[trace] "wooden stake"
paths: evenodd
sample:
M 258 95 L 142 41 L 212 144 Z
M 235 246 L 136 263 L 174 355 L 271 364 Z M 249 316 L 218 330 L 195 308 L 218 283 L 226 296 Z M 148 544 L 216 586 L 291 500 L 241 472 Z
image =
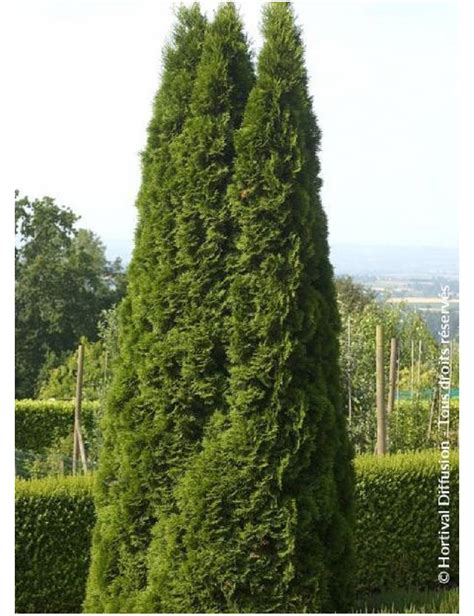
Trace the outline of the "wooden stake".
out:
M 81 343 L 78 348 L 78 359 L 77 370 L 76 391 L 75 410 L 74 425 L 74 437 L 73 460 L 73 475 L 76 475 L 77 465 L 77 454 L 79 449 L 84 472 L 87 472 L 87 463 L 84 446 L 80 426 L 80 422 L 82 399 L 83 371 L 84 357 L 84 349 Z
M 388 415 L 393 411 L 394 407 L 396 385 L 397 363 L 397 348 L 398 346 L 396 338 L 392 338 L 391 341 L 390 355 L 389 376 L 389 390 L 387 410 Z
M 397 358 L 397 375 L 396 396 L 396 405 L 398 409 L 398 407 L 400 395 L 400 364 L 401 354 L 400 347 L 401 349 L 401 344 L 397 344 L 397 351 L 398 349 Z
M 351 319 L 349 315 L 348 322 L 348 368 L 347 366 L 348 372 L 348 419 L 351 423 L 352 415 L 352 402 L 351 379 L 351 366 L 352 362 L 351 349 Z
M 377 455 L 384 455 L 387 449 L 386 444 L 386 418 L 384 394 L 384 367 L 383 344 L 383 327 L 377 324 L 376 329 L 376 395 L 377 417 Z
M 431 436 L 434 414 L 436 407 L 439 402 L 439 390 L 438 379 L 437 376 L 434 380 L 433 389 L 433 394 L 430 407 L 429 419 L 428 426 L 427 437 L 429 442 Z
M 418 348 L 418 365 L 417 380 L 418 396 L 420 396 L 421 382 L 421 367 L 422 347 L 422 342 L 420 338 Z

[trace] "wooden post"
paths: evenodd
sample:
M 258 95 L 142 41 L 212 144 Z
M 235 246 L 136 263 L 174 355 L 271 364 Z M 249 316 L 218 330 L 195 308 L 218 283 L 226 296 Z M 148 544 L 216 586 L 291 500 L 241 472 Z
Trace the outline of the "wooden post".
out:
M 422 341 L 420 338 L 418 348 L 418 361 L 417 380 L 418 396 L 420 399 L 421 381 L 421 368 L 422 348 Z
M 434 380 L 433 389 L 433 394 L 431 402 L 430 409 L 428 427 L 427 436 L 429 442 L 431 436 L 433 420 L 436 407 L 439 403 L 439 386 L 437 376 Z
M 352 415 L 352 401 L 351 378 L 352 359 L 351 350 L 351 319 L 349 315 L 348 322 L 348 364 L 347 368 L 348 370 L 348 419 L 351 423 Z
M 412 338 L 411 343 L 411 398 L 413 401 L 414 391 L 414 341 Z
M 81 433 L 80 422 L 82 399 L 83 372 L 84 356 L 84 349 L 81 343 L 78 348 L 78 361 L 77 368 L 76 391 L 75 407 L 74 426 L 74 437 L 73 460 L 73 475 L 76 475 L 77 465 L 77 455 L 79 449 L 84 472 L 87 472 L 87 464 L 84 445 Z
M 376 395 L 377 417 L 377 455 L 384 455 L 386 452 L 386 418 L 384 394 L 384 372 L 383 339 L 383 327 L 377 324 L 376 329 Z
M 398 408 L 399 401 L 400 395 L 400 370 L 401 350 L 400 352 L 401 343 L 397 344 L 397 375 L 396 396 L 396 400 L 395 400 L 397 408 Z
M 388 416 L 393 411 L 394 407 L 396 385 L 397 363 L 397 348 L 398 346 L 396 338 L 392 338 L 391 341 L 390 357 L 389 374 L 389 390 L 387 410 Z

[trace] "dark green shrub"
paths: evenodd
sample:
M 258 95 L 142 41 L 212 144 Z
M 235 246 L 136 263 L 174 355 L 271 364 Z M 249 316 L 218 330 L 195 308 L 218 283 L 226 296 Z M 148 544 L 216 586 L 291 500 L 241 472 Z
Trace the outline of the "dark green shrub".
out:
M 92 527 L 94 522 L 94 507 L 92 499 L 91 477 L 62 478 L 51 478 L 31 481 L 17 480 L 16 485 L 15 537 L 16 541 L 15 563 L 16 579 L 16 613 L 80 613 L 84 596 L 89 560 Z
M 438 479 L 440 475 L 439 451 L 424 451 L 420 452 L 377 457 L 366 455 L 356 458 L 357 493 L 356 504 L 356 535 L 357 587 L 359 592 L 408 588 L 434 588 L 440 585 L 437 580 L 438 568 L 440 518 L 438 514 L 437 495 Z M 459 464 L 457 451 L 453 451 L 451 457 L 451 529 L 451 579 L 454 584 L 458 581 L 458 566 Z

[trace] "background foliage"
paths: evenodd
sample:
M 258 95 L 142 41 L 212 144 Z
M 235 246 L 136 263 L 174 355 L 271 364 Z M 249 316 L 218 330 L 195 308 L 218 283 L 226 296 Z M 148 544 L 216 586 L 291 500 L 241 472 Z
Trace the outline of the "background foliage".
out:
M 74 401 L 40 400 L 24 400 L 16 400 L 15 407 L 15 438 L 16 460 L 16 474 L 23 477 L 42 476 L 51 473 L 57 474 L 68 473 L 71 468 L 73 437 Z M 95 438 L 97 422 L 97 417 L 100 408 L 98 402 L 84 401 L 82 411 L 81 425 L 88 459 L 93 464 L 96 459 L 97 448 Z
M 114 305 L 123 296 L 125 280 L 120 260 L 108 261 L 105 256 L 105 249 L 99 238 L 90 231 L 76 228 L 77 217 L 70 209 L 56 205 L 51 197 L 31 200 L 27 197 L 20 197 L 17 191 L 15 198 L 15 228 L 16 236 L 15 259 L 15 326 L 16 348 L 15 356 L 16 398 L 30 398 L 38 392 L 39 382 L 50 370 L 63 360 L 66 354 L 75 348 L 82 335 L 93 341 L 98 337 L 97 324 L 102 311 Z
M 349 429 L 352 442 L 357 453 L 370 453 L 374 451 L 376 436 L 375 391 L 376 386 L 375 371 L 375 335 L 376 325 L 383 325 L 384 330 L 385 368 L 385 400 L 388 395 L 388 369 L 390 357 L 390 338 L 397 338 L 400 352 L 399 357 L 400 377 L 398 381 L 398 389 L 411 389 L 412 341 L 415 347 L 414 380 L 413 398 L 418 398 L 418 392 L 423 389 L 435 387 L 439 349 L 437 342 L 421 316 L 403 305 L 382 303 L 376 299 L 374 293 L 354 281 L 349 276 L 337 279 L 338 302 L 342 326 L 340 337 L 341 354 L 340 359 L 344 380 L 344 389 L 343 400 L 345 412 L 349 419 Z M 422 360 L 418 367 L 418 346 L 421 341 L 422 347 Z M 418 384 L 418 371 L 421 376 Z

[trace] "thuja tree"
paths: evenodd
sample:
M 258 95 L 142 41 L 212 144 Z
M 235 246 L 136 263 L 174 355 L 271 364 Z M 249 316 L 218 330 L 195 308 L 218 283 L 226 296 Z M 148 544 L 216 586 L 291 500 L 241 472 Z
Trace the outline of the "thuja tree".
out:
M 247 98 L 254 81 L 253 69 L 241 21 L 233 3 L 227 3 L 220 6 L 207 30 L 191 99 L 190 114 L 179 137 L 173 144 L 172 151 L 175 174 L 175 197 L 180 201 L 175 210 L 175 276 L 169 292 L 173 308 L 173 320 L 164 338 L 157 338 L 151 348 L 152 357 L 161 359 L 159 381 L 153 384 L 153 396 L 160 401 L 162 425 L 156 443 L 161 452 L 161 464 L 166 464 L 170 470 L 159 488 L 163 493 L 158 502 L 165 508 L 172 506 L 173 500 L 170 490 L 176 476 L 186 464 L 187 457 L 202 440 L 202 430 L 212 412 L 224 409 L 227 378 L 226 339 L 224 320 L 228 310 L 228 273 L 232 257 L 231 245 L 232 231 L 226 192 L 232 176 L 234 153 L 234 131 L 240 127 Z
M 154 497 L 159 476 L 154 474 L 152 436 L 158 402 L 153 399 L 150 375 L 159 371 L 158 358 L 152 357 L 149 351 L 154 339 L 163 335 L 173 312 L 167 291 L 174 277 L 174 212 L 176 205 L 174 194 L 175 169 L 172 163 L 172 145 L 181 133 L 189 112 L 190 100 L 207 24 L 196 4 L 188 8 L 180 7 L 173 36 L 163 55 L 163 68 L 161 85 L 155 98 L 152 119 L 149 125 L 147 146 L 142 156 L 142 184 L 137 201 L 138 215 L 134 252 L 129 270 L 127 295 L 118 310 L 118 349 L 113 368 L 114 377 L 101 427 L 103 442 L 95 485 L 97 521 L 93 536 L 91 562 L 85 602 L 85 612 L 109 612 L 133 610 L 134 599 L 146 583 L 145 554 L 154 520 Z
M 174 508 L 173 487 L 191 453 L 200 445 L 203 427 L 212 411 L 225 408 L 226 362 L 224 322 L 226 311 L 228 255 L 232 231 L 225 197 L 233 167 L 233 132 L 239 127 L 248 93 L 253 83 L 253 71 L 241 22 L 232 2 L 219 7 L 213 22 L 206 28 L 197 8 L 181 10 L 173 44 L 167 51 L 162 86 L 156 100 L 144 162 L 143 183 L 138 202 L 140 214 L 127 298 L 122 307 L 121 353 L 114 369 L 116 377 L 104 422 L 104 446 L 96 492 L 98 515 L 86 604 L 87 611 L 142 611 L 142 591 L 147 585 L 147 552 L 154 524 Z M 155 601 L 149 611 L 160 609 Z
M 174 487 L 175 508 L 158 519 L 149 553 L 149 585 L 141 607 L 145 611 L 188 612 L 310 612 L 346 609 L 351 596 L 351 571 L 352 467 L 344 417 L 341 409 L 337 337 L 339 326 L 332 270 L 329 262 L 326 219 L 319 200 L 318 131 L 308 91 L 301 36 L 288 3 L 270 3 L 264 10 L 264 45 L 259 58 L 257 80 L 249 98 L 242 126 L 237 134 L 234 178 L 228 192 L 234 235 L 235 255 L 229 264 L 229 314 L 227 319 L 229 375 L 226 409 L 217 408 L 205 427 L 202 449 L 195 451 Z

